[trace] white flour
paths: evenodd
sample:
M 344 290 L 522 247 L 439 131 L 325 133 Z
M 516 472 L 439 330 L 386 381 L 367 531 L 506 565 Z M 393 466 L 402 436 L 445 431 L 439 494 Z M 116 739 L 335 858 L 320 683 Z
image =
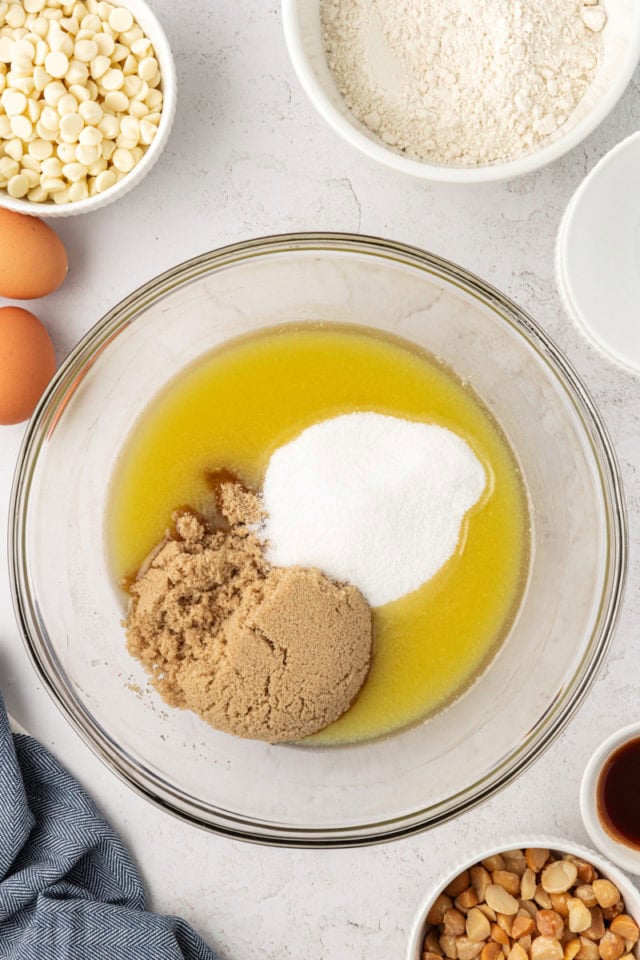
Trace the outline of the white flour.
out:
M 487 482 L 485 470 L 467 443 L 458 435 L 442 427 L 368 412 L 344 415 L 315 424 L 272 454 L 264 479 L 263 496 L 267 517 L 263 534 L 268 542 L 267 557 L 277 566 L 316 567 L 335 579 L 357 585 L 371 606 L 380 606 L 415 590 L 434 575 L 454 553 L 459 542 L 465 515 L 481 497 Z
M 322 29 L 327 60 L 346 103 L 355 116 L 388 144 L 412 156 L 443 164 L 476 165 L 507 159 L 528 152 L 563 125 L 579 103 L 597 73 L 602 53 L 602 30 L 607 20 L 604 8 L 597 0 L 321 0 Z

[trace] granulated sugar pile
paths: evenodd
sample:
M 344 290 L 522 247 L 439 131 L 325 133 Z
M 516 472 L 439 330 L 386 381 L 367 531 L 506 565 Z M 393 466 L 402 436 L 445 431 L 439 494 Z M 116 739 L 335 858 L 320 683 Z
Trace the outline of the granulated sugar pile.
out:
M 602 55 L 602 31 L 607 21 L 605 7 L 596 0 L 321 0 L 323 37 L 328 63 L 346 103 L 354 115 L 386 143 L 411 156 L 441 164 L 478 165 L 509 159 L 530 151 L 564 125 L 582 99 L 598 71 Z
M 368 412 L 344 415 L 315 424 L 272 454 L 263 483 L 267 556 L 274 565 L 314 567 L 338 581 L 346 581 L 359 588 L 371 606 L 379 606 L 402 597 L 433 577 L 456 551 L 466 513 L 480 500 L 487 482 L 484 468 L 463 438 L 442 427 Z

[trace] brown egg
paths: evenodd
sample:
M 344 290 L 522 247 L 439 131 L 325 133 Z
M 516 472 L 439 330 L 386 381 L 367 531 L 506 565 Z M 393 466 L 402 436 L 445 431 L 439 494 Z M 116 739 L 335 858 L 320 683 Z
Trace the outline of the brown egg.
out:
M 12 299 L 32 299 L 41 297 L 53 292 L 63 283 L 68 270 L 68 262 L 65 248 L 57 234 L 45 223 L 37 218 L 20 214 L 0 207 L 0 296 Z
M 56 364 L 53 346 L 47 330 L 33 314 L 19 307 L 8 306 L 0 308 L 0 424 L 15 424 L 27 419 L 31 416 L 44 390 L 54 373 Z

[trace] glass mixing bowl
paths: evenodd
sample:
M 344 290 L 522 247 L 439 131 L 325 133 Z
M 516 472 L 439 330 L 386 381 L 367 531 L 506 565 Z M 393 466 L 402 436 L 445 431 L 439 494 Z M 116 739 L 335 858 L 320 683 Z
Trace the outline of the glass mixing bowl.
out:
M 416 249 L 373 238 L 324 234 L 266 238 L 228 247 L 177 266 L 126 298 L 89 332 L 58 371 L 28 427 L 13 490 L 10 559 L 16 612 L 31 658 L 54 699 L 94 751 L 124 780 L 162 807 L 198 825 L 233 837 L 285 845 L 314 846 L 358 845 L 401 836 L 444 822 L 490 796 L 530 765 L 563 728 L 587 692 L 606 653 L 621 601 L 626 559 L 626 524 L 619 476 L 611 445 L 594 405 L 573 370 L 533 320 L 500 293 L 458 267 Z M 143 670 L 126 652 L 121 625 L 123 602 L 111 580 L 105 548 L 105 508 L 110 476 L 130 427 L 154 394 L 195 358 L 232 337 L 266 326 L 306 320 L 363 324 L 401 336 L 435 353 L 474 388 L 501 424 L 516 453 L 529 492 L 532 522 L 532 562 L 522 604 L 505 642 L 480 679 L 460 699 L 428 721 L 383 740 L 335 748 L 276 746 L 237 739 L 210 728 L 191 713 L 168 709 L 148 685 Z

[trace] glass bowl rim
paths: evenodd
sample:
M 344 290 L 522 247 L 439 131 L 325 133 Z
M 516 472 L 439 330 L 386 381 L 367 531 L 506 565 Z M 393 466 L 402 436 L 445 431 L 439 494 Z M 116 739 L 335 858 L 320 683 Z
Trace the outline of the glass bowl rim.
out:
M 277 846 L 308 848 L 354 847 L 398 839 L 437 826 L 473 809 L 521 775 L 558 737 L 587 695 L 608 652 L 621 607 L 627 570 L 627 520 L 620 472 L 608 432 L 586 388 L 568 360 L 532 317 L 504 294 L 465 269 L 419 248 L 378 237 L 334 232 L 276 234 L 227 245 L 180 263 L 137 288 L 106 313 L 85 335 L 65 359 L 43 395 L 26 430 L 16 466 L 10 500 L 8 551 L 11 592 L 16 618 L 29 657 L 49 695 L 92 751 L 124 782 L 165 811 L 192 824 L 230 838 Z M 585 652 L 570 681 L 565 683 L 528 735 L 487 774 L 458 793 L 422 809 L 373 823 L 330 828 L 292 827 L 238 815 L 187 796 L 146 769 L 103 731 L 57 671 L 30 587 L 25 546 L 25 534 L 31 482 L 40 449 L 57 424 L 73 392 L 105 348 L 153 302 L 202 276 L 259 257 L 308 251 L 362 254 L 400 263 L 444 280 L 480 301 L 520 335 L 549 369 L 571 402 L 590 443 L 599 473 L 608 531 L 605 583 L 595 624 Z

